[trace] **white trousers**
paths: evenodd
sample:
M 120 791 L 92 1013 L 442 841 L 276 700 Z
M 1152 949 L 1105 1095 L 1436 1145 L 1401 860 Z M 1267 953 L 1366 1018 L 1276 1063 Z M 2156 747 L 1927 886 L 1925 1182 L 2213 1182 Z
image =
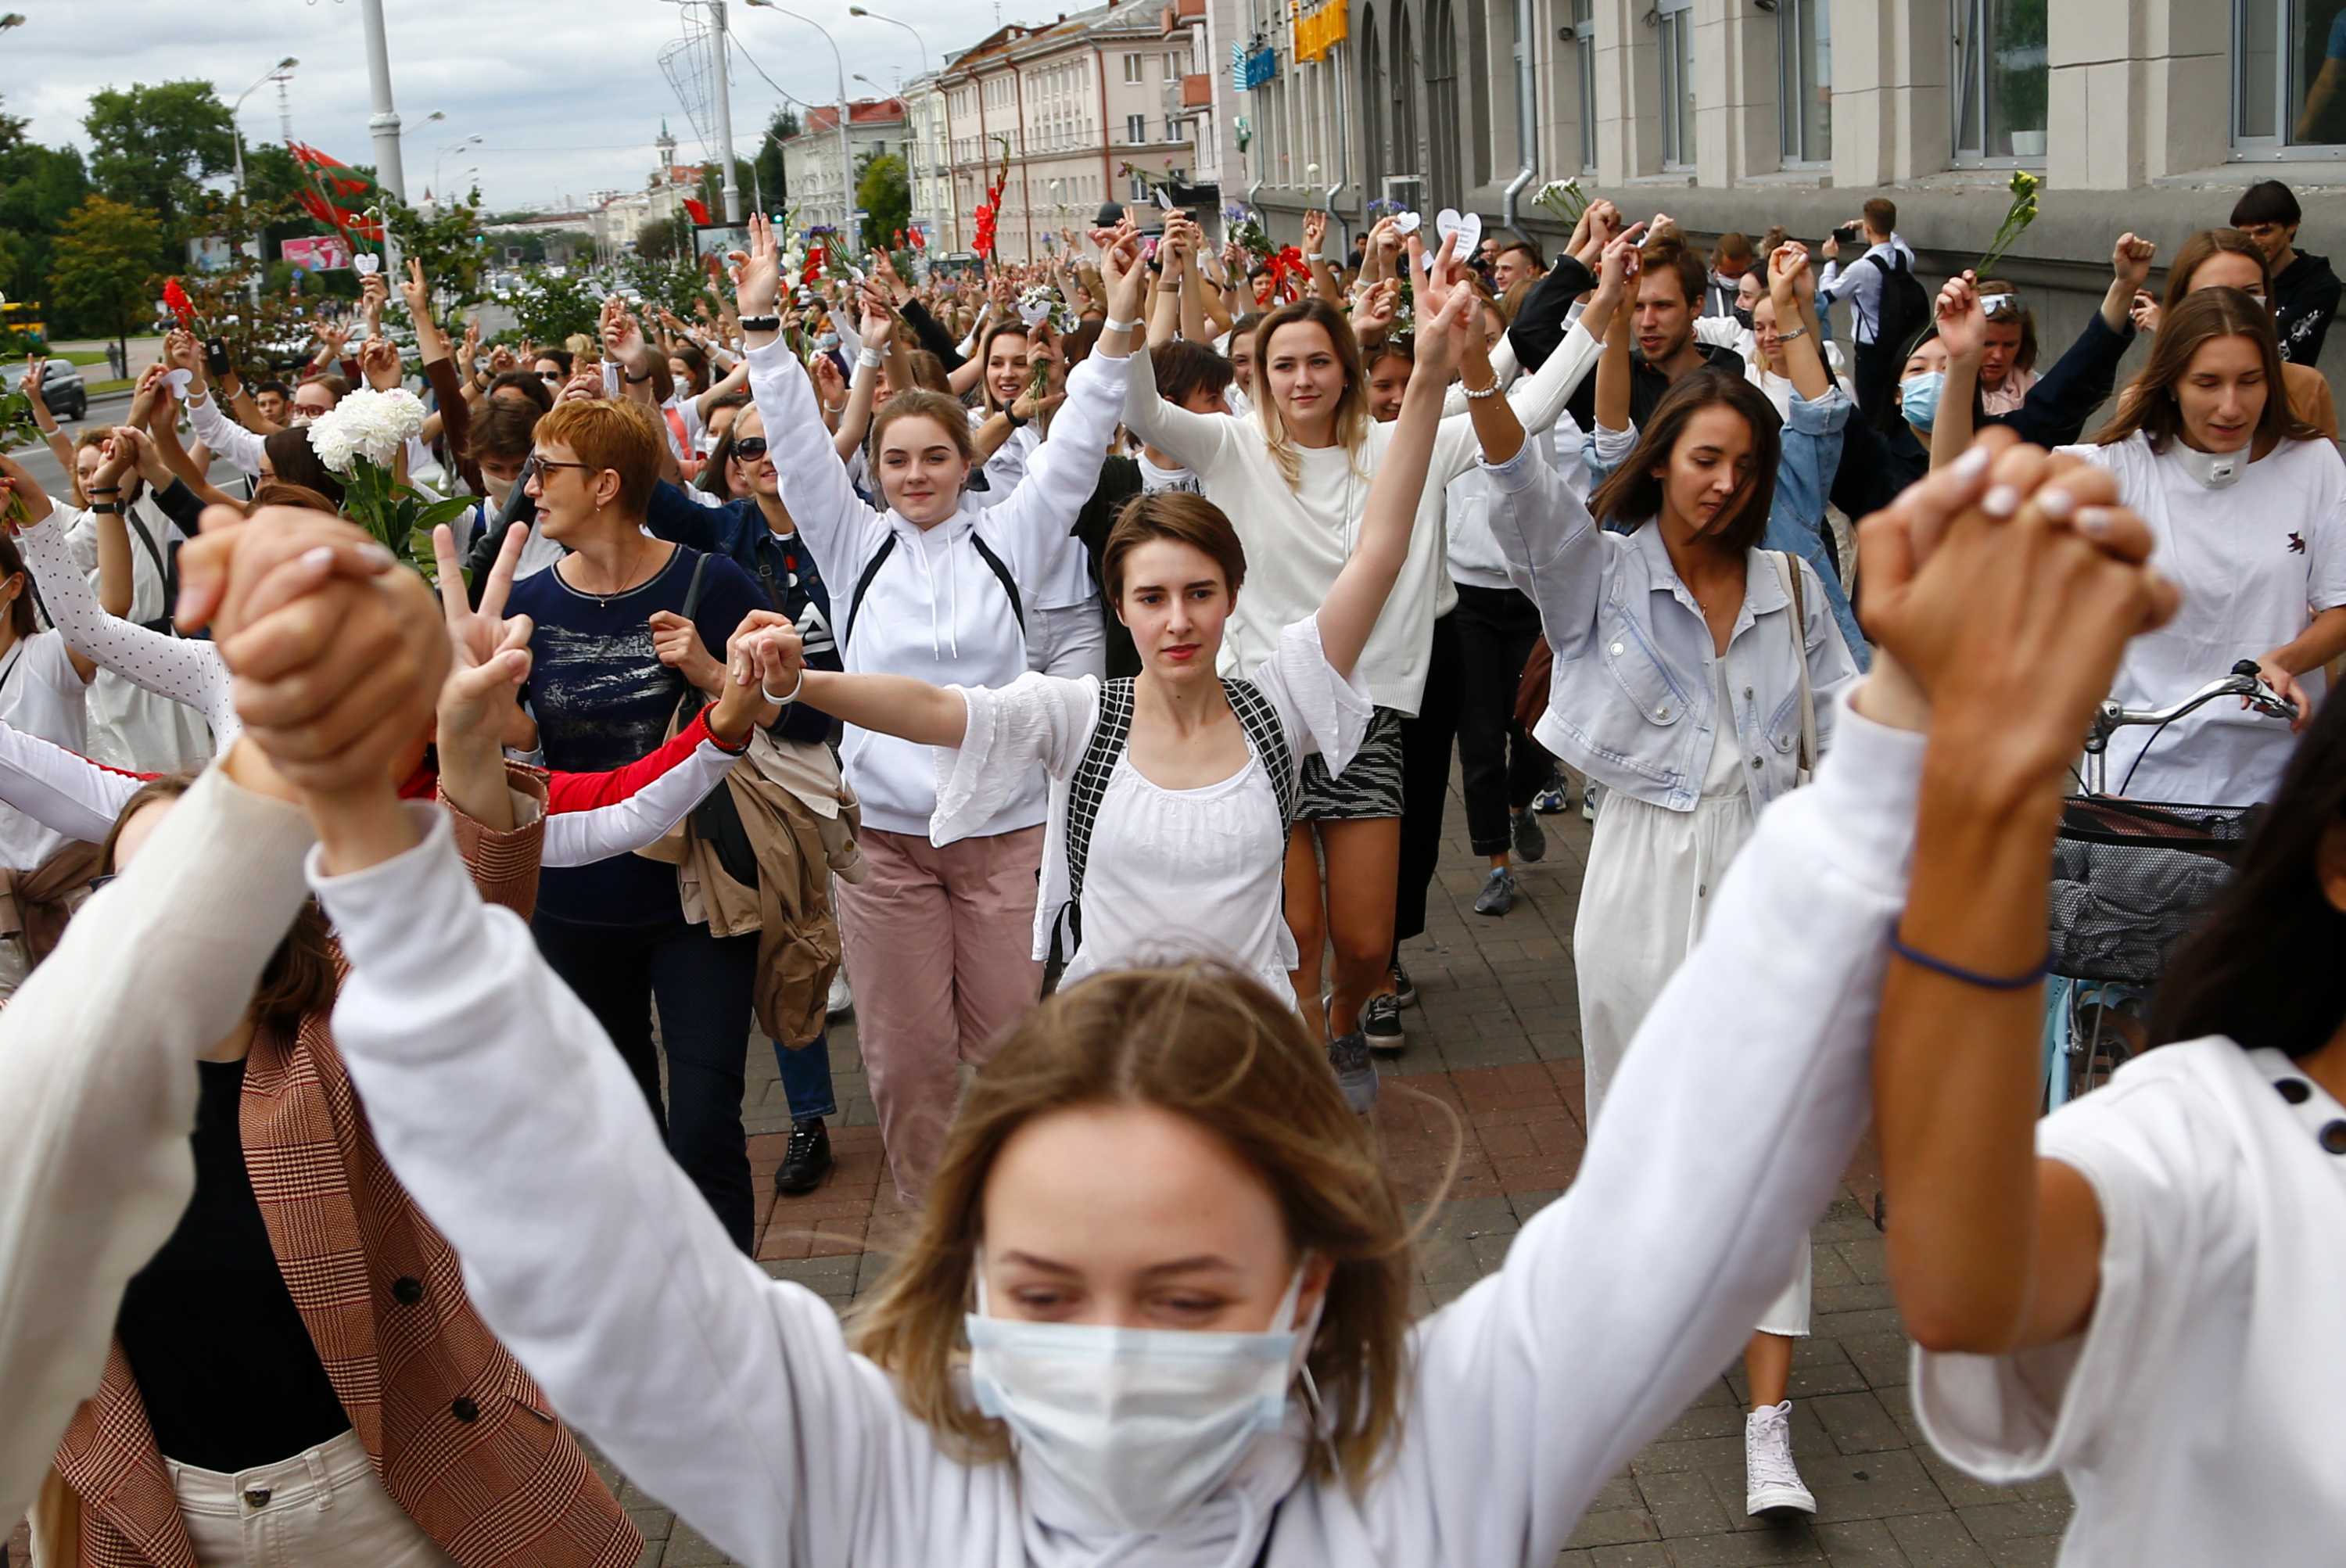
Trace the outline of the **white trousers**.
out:
M 1076 679 L 1086 675 L 1105 678 L 1105 630 L 1100 602 L 1096 596 L 1078 606 L 1061 608 L 1028 608 L 1026 636 L 1030 671 Z
M 380 1482 L 367 1451 L 353 1431 L 282 1461 L 229 1475 L 165 1460 L 199 1568 L 419 1568 L 457 1567 L 402 1509 Z

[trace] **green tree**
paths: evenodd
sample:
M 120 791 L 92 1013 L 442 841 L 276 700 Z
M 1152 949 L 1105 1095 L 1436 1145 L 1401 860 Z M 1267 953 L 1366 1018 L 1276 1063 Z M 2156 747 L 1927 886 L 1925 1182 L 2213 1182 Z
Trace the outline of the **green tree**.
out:
M 187 220 L 200 209 L 202 181 L 230 172 L 235 160 L 231 117 L 208 82 L 179 81 L 94 93 L 84 123 L 91 140 L 91 177 L 107 197 L 145 212 L 158 221 L 154 266 L 168 270 L 172 260 L 169 249 L 188 238 Z
M 516 294 L 511 304 L 521 333 L 541 344 L 559 346 L 566 337 L 576 333 L 596 334 L 602 300 L 601 295 L 578 278 L 556 278 L 542 271 L 532 281 L 534 286 Z
M 754 161 L 758 178 L 754 189 L 761 196 L 768 214 L 780 214 L 788 209 L 789 198 L 787 172 L 780 143 L 800 134 L 801 127 L 797 112 L 786 107 L 778 109 L 770 119 Z
M 893 235 L 911 227 L 911 203 L 906 165 L 896 154 L 866 157 L 860 165 L 856 187 L 857 204 L 866 214 L 862 226 L 862 240 L 867 248 L 888 248 L 894 243 Z
M 49 270 L 50 249 L 56 232 L 87 193 L 88 183 L 80 154 L 73 148 L 50 148 L 25 137 L 26 120 L 0 112 L 0 293 L 29 303 L 39 297 Z
M 401 257 L 419 260 L 440 298 L 443 310 L 476 301 L 482 297 L 482 280 L 491 254 L 484 235 L 476 190 L 464 204 L 445 206 L 429 219 L 379 190 L 376 198 L 389 212 L 391 228 Z
M 162 226 L 148 213 L 128 204 L 93 194 L 74 211 L 56 239 L 49 287 L 52 300 L 84 322 L 120 340 L 145 319 L 153 294 L 154 258 L 163 243 Z

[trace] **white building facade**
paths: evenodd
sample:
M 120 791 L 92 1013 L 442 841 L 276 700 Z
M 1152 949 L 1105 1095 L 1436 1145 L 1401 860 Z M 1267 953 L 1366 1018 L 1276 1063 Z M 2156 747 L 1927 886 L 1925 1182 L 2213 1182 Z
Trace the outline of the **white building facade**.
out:
M 944 97 L 938 73 L 928 73 L 906 82 L 900 94 L 907 111 L 906 151 L 911 213 L 930 251 L 954 249 L 953 242 L 954 208 Z
M 837 106 L 811 107 L 802 117 L 801 133 L 780 143 L 790 200 L 803 225 L 849 229 L 856 209 L 854 188 L 857 171 L 869 157 L 903 154 L 907 127 L 907 108 L 903 98 L 854 100 L 849 104 L 844 168 Z
M 1517 224 L 1552 247 L 1563 235 L 1529 200 L 1543 182 L 1572 177 L 1639 217 L 1666 210 L 1696 238 L 1781 223 L 1812 243 L 1878 193 L 1898 201 L 1901 229 L 1934 277 L 1960 268 L 1983 250 L 2007 208 L 2009 170 L 2025 167 L 2045 177 L 2042 214 L 2001 270 L 2056 301 L 2040 319 L 2060 341 L 2100 295 L 2112 239 L 2129 228 L 2172 251 L 2189 231 L 2224 222 L 2238 189 L 2268 176 L 2296 188 L 2309 220 L 2300 248 L 2330 249 L 2346 187 L 2346 0 L 1204 0 L 1214 34 L 1215 113 L 1229 127 L 1225 192 L 1254 196 L 1277 234 L 1292 239 L 1306 208 L 1322 204 L 1356 229 L 1371 199 L 1387 194 L 1429 210 L 1451 205 Z

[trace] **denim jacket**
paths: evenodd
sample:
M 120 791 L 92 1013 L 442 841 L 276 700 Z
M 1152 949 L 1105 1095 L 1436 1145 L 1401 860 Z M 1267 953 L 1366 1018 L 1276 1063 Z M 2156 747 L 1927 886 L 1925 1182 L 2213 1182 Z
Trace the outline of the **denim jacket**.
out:
M 1845 644 L 1860 671 L 1870 666 L 1870 649 L 1824 543 L 1826 506 L 1841 461 L 1846 427 L 1851 424 L 1854 405 L 1837 385 L 1823 398 L 1810 402 L 1794 392 L 1780 433 L 1780 453 L 1771 506 L 1760 543 L 1764 549 L 1789 552 L 1812 565 Z M 1634 451 L 1637 430 L 1615 433 L 1599 426 L 1591 429 L 1584 449 L 1593 491 Z
M 1534 730 L 1542 746 L 1607 788 L 1666 809 L 1690 812 L 1700 796 L 1718 727 L 1714 642 L 1702 611 L 1674 569 L 1658 527 L 1649 524 L 1626 535 L 1601 530 L 1546 459 L 1530 443 L 1507 463 L 1483 466 L 1491 482 L 1490 523 L 1515 584 L 1536 604 L 1554 657 L 1548 708 Z M 1796 557 L 1806 616 L 1796 655 L 1791 607 L 1771 551 L 1749 553 L 1746 590 L 1725 656 L 1735 726 L 1754 813 L 1797 783 L 1800 731 L 1800 658 L 1807 660 L 1820 752 L 1830 747 L 1837 697 L 1858 675 L 1815 570 Z

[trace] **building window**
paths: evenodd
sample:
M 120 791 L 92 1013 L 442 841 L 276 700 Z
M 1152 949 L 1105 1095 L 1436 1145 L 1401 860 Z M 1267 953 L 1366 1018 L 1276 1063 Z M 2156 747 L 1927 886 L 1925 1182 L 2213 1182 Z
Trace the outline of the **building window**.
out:
M 1579 165 L 1584 172 L 1593 172 L 1596 166 L 1596 89 L 1595 22 L 1593 17 L 1595 0 L 1572 0 L 1571 8 L 1578 91 Z
M 1128 200 L 1135 202 L 1145 202 L 1151 199 L 1151 191 L 1149 183 L 1146 177 L 1136 172 L 1129 180 Z
M 1662 0 L 1658 14 L 1661 92 L 1662 161 L 1665 168 L 1689 168 L 1696 160 L 1696 132 L 1692 0 Z
M 1123 80 L 1129 84 L 1141 83 L 1144 79 L 1143 56 L 1137 54 L 1125 54 L 1123 57 Z
M 2045 156 L 2048 83 L 2047 0 L 1953 0 L 1955 32 L 1954 153 L 1957 163 L 2041 161 Z
M 1137 144 L 1146 142 L 1145 116 L 1135 114 L 1127 117 L 1126 139 L 1128 143 Z
M 2236 0 L 2235 31 L 2234 139 L 2236 150 L 2245 157 L 2280 157 L 2286 149 L 2304 149 L 2317 156 L 2346 155 L 2346 0 Z
M 1779 0 L 1782 158 L 1786 164 L 1816 166 L 1831 161 L 1830 0 Z

